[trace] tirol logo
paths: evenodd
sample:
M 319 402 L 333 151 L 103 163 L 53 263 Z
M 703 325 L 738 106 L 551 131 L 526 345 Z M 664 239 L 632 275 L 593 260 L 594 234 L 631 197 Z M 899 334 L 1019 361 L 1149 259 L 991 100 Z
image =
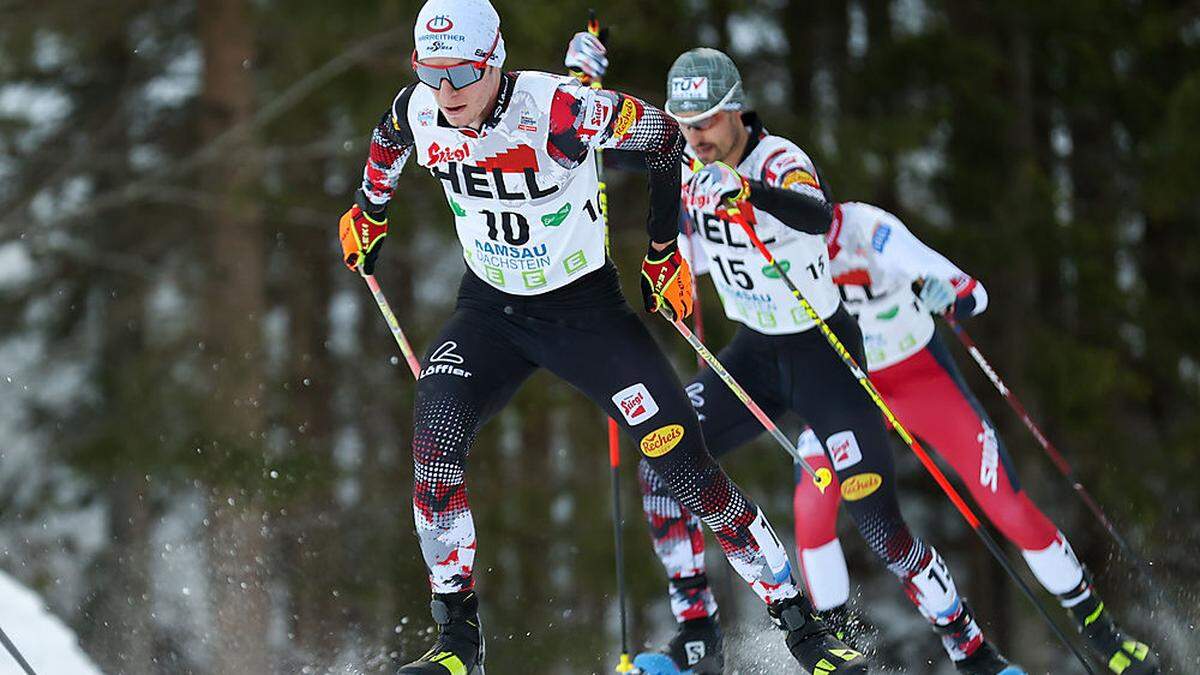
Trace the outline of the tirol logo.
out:
M 429 32 L 436 33 L 443 33 L 452 29 L 455 26 L 448 16 L 444 15 L 436 15 L 427 22 L 426 27 Z
M 866 498 L 875 492 L 882 484 L 883 480 L 879 473 L 861 473 L 850 477 L 843 482 L 841 488 L 841 492 L 844 500 L 849 501 L 857 501 Z
M 428 150 L 427 165 L 434 165 L 451 162 L 461 162 L 470 157 L 470 148 L 468 144 L 464 143 L 458 147 L 443 148 L 435 142 L 429 146 Z
M 635 426 L 654 416 L 658 412 L 659 407 L 643 383 L 637 383 L 620 391 L 612 397 L 613 401 L 629 425 Z
M 683 427 L 678 424 L 673 424 L 662 427 L 651 432 L 641 439 L 640 446 L 642 453 L 648 457 L 655 458 L 666 454 L 676 447 L 685 434 Z
M 671 98 L 681 100 L 700 100 L 707 99 L 709 95 L 707 77 L 674 77 L 671 83 Z

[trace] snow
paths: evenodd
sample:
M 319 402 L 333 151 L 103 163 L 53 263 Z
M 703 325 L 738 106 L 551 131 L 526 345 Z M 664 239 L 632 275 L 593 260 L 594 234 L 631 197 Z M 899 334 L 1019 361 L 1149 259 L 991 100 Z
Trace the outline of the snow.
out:
M 39 675 L 98 675 L 102 672 L 83 652 L 74 633 L 57 618 L 44 609 L 44 603 L 39 596 L 0 571 L 0 626 Z M 0 675 L 24 675 L 23 671 L 11 655 L 4 651 L 0 656 Z

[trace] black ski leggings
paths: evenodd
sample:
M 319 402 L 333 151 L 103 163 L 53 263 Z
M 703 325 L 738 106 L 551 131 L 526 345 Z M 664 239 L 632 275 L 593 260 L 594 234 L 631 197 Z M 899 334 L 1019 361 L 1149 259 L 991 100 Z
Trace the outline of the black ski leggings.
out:
M 719 354 L 720 361 L 764 411 L 775 420 L 787 410 L 802 415 L 824 443 L 842 485 L 846 487 L 845 505 L 872 550 L 900 577 L 916 571 L 927 556 L 925 544 L 914 538 L 901 515 L 896 493 L 893 458 L 880 412 L 816 328 L 796 334 L 766 335 L 742 326 L 730 343 Z M 762 426 L 711 369 L 705 369 L 686 388 L 699 417 L 709 450 L 716 459 L 765 432 Z M 865 363 L 861 332 L 855 320 L 841 307 L 827 322 L 859 363 Z M 652 473 L 641 471 L 647 508 L 660 508 L 671 500 Z M 684 529 L 658 527 L 665 537 Z M 658 551 L 671 550 L 670 542 L 655 542 Z M 652 524 L 663 519 L 663 514 L 646 513 Z M 666 506 L 663 513 L 675 513 L 676 506 Z
M 768 590 L 781 598 L 797 593 L 789 575 L 776 578 L 787 565 L 787 556 L 755 505 L 736 488 L 706 450 L 697 417 L 672 366 L 621 294 L 615 269 L 611 264 L 563 288 L 532 297 L 501 293 L 467 272 L 462 282 L 456 309 L 425 357 L 417 388 L 414 416 L 414 514 L 423 554 L 435 593 L 451 593 L 471 588 L 476 539 L 465 487 L 467 457 L 479 428 L 504 405 L 524 380 L 541 366 L 575 386 L 617 421 L 625 433 L 637 441 L 645 459 L 678 498 L 714 531 L 734 567 L 763 595 Z

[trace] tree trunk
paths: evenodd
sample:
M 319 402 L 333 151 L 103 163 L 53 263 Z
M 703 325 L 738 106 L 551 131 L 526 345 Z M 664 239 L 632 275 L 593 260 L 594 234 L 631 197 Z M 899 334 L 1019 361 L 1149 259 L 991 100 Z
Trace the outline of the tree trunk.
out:
M 268 541 L 262 532 L 264 512 L 256 489 L 237 489 L 237 485 L 258 485 L 264 432 L 261 322 L 265 311 L 264 267 L 265 258 L 260 221 L 247 193 L 258 173 L 243 161 L 238 149 L 252 139 L 238 138 L 202 169 L 200 179 L 216 205 L 210 212 L 211 258 L 207 319 L 208 347 L 214 380 L 208 422 L 217 460 L 224 460 L 225 471 L 215 476 L 210 505 L 210 548 L 214 612 L 214 673 L 266 673 L 271 671 L 267 635 L 269 604 L 264 584 Z M 250 117 L 253 105 L 252 61 L 254 53 L 251 10 L 246 0 L 200 0 L 198 7 L 199 38 L 205 65 L 200 99 L 201 143 L 208 143 Z

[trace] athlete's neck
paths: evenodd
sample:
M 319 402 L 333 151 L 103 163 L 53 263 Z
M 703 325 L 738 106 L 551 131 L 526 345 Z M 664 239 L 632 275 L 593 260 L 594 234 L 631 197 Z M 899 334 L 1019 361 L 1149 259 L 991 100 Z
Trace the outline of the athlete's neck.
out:
M 744 157 L 744 155 L 749 142 L 750 134 L 746 126 L 742 123 L 739 115 L 737 119 L 734 131 L 734 141 L 729 152 L 719 160 L 733 167 L 739 166 Z
M 500 74 L 498 77 L 492 78 L 489 84 L 491 90 L 488 96 L 489 104 L 484 106 L 483 110 L 478 117 L 470 122 L 467 126 L 477 131 L 481 130 L 485 121 L 493 117 L 499 98 L 499 94 L 504 74 Z

